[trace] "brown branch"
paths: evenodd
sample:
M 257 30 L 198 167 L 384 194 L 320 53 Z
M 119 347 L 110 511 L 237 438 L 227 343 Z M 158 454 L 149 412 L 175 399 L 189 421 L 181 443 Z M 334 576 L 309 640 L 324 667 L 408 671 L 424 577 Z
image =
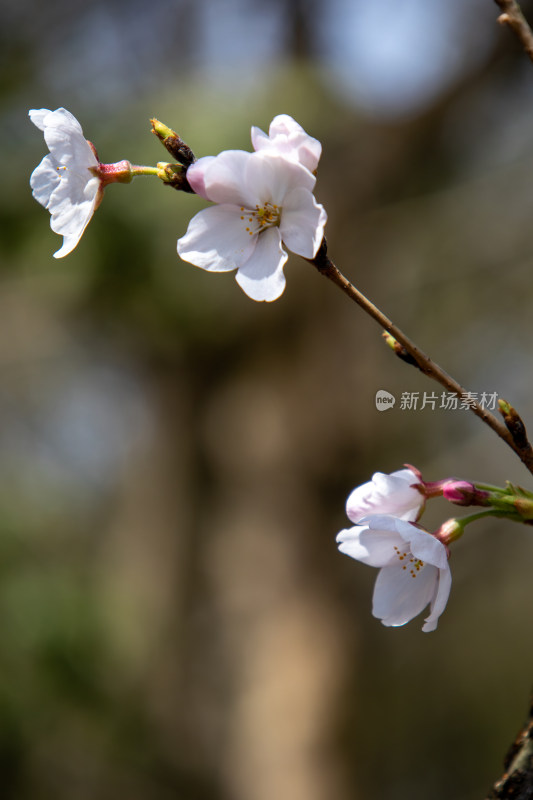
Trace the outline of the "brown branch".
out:
M 315 259 L 307 259 L 317 270 L 340 288 L 369 315 L 403 347 L 410 358 L 408 363 L 413 363 L 427 376 L 433 379 L 446 389 L 460 398 L 468 394 L 464 388 L 433 361 L 411 340 L 378 308 L 355 287 L 347 279 L 338 269 L 328 257 L 326 240 L 324 239 Z M 473 399 L 469 405 L 470 410 L 480 418 L 517 454 L 529 471 L 533 475 L 533 449 L 528 441 L 524 444 L 516 442 L 512 434 L 504 424 Z
M 529 716 L 524 726 L 518 735 L 506 756 L 504 764 L 505 772 L 501 778 L 494 785 L 486 800 L 531 800 L 533 792 L 533 706 L 530 702 Z
M 509 26 L 519 39 L 524 49 L 532 62 L 533 60 L 533 33 L 520 8 L 516 0 L 494 0 L 503 13 L 497 18 L 500 24 Z

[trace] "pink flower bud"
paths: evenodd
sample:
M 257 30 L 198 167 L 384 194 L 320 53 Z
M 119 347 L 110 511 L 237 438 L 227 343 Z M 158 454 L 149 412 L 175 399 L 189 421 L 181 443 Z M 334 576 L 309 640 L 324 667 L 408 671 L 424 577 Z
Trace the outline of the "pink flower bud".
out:
M 464 506 L 479 505 L 490 505 L 489 494 L 488 492 L 477 489 L 475 485 L 468 481 L 452 479 L 443 483 L 442 490 L 442 496 L 447 500 L 455 504 Z

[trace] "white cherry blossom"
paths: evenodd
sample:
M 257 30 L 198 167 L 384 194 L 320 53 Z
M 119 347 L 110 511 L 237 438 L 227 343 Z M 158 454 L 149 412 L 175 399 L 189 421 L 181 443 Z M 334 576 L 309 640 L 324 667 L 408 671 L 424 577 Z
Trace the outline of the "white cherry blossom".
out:
M 422 628 L 424 632 L 435 631 L 440 616 L 445 608 L 451 588 L 451 573 L 449 568 L 447 548 L 439 539 L 410 522 L 388 515 L 374 515 L 351 528 L 340 531 L 337 537 L 340 551 L 359 561 L 379 569 L 374 589 L 372 614 L 386 626 L 401 626 L 415 617 L 429 604 L 430 611 Z
M 99 162 L 92 147 L 85 138 L 80 124 L 76 118 L 64 108 L 59 108 L 54 111 L 46 109 L 34 109 L 29 111 L 30 120 L 44 133 L 45 141 L 50 151 L 32 173 L 30 183 L 35 199 L 51 213 L 50 225 L 53 231 L 63 236 L 63 246 L 53 254 L 57 258 L 65 256 L 75 248 L 92 216 L 101 196 L 101 181 L 97 174 Z
M 283 268 L 288 257 L 284 247 L 305 258 L 314 258 L 322 241 L 327 216 L 323 207 L 317 203 L 312 193 L 316 180 L 308 169 L 275 153 L 230 150 L 213 157 L 202 158 L 188 168 L 187 178 L 193 190 L 216 205 L 200 211 L 190 222 L 186 234 L 178 240 L 178 253 L 183 260 L 210 271 L 229 271 L 237 269 L 236 280 L 247 295 L 257 301 L 273 301 L 281 295 L 285 287 Z
M 254 150 L 266 152 L 276 152 L 286 158 L 300 163 L 312 172 L 316 171 L 321 154 L 322 146 L 318 140 L 308 135 L 302 127 L 289 115 L 283 114 L 275 117 L 270 124 L 268 136 L 259 127 L 252 126 L 251 137 Z
M 412 487 L 416 484 L 420 485 L 420 478 L 410 467 L 387 474 L 378 472 L 374 474 L 369 482 L 355 488 L 347 499 L 346 508 L 347 515 L 352 522 L 357 523 L 362 519 L 372 514 L 393 515 L 403 520 L 410 521 L 417 521 L 424 507 L 426 497 L 417 489 Z

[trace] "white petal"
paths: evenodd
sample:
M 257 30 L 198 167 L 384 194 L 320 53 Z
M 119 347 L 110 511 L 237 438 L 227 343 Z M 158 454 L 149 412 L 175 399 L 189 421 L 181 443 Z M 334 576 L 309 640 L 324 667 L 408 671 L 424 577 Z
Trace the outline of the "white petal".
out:
M 83 134 L 77 134 L 69 130 L 63 129 L 57 126 L 47 126 L 44 133 L 46 143 L 52 155 L 59 164 L 64 165 L 73 170 L 77 170 L 81 171 L 91 167 L 98 167 L 98 161 Z
M 94 212 L 99 188 L 99 179 L 94 178 L 86 184 L 84 196 L 73 201 L 72 197 L 69 193 L 69 188 L 66 181 L 62 181 L 53 194 L 49 206 L 51 217 L 50 224 L 53 231 L 64 236 L 63 246 L 53 255 L 57 258 L 65 256 L 75 248 L 81 237 Z
M 38 202 L 46 208 L 48 207 L 50 200 L 52 194 L 59 184 L 61 180 L 60 174 L 58 172 L 56 163 L 51 155 L 46 155 L 32 173 L 30 180 L 33 195 Z
M 397 626 L 405 624 L 419 614 L 428 604 L 433 599 L 436 589 L 438 577 L 438 569 L 426 563 L 413 577 L 408 568 L 404 569 L 402 564 L 398 563 L 383 568 L 378 575 L 374 589 L 373 602 L 373 615 L 381 620 L 385 626 Z
M 250 236 L 241 222 L 239 209 L 229 205 L 219 205 L 202 210 L 190 220 L 186 234 L 178 240 L 178 254 L 185 261 L 207 270 L 216 271 L 230 271 L 239 267 L 247 261 L 256 248 L 257 236 Z
M 339 551 L 367 565 L 379 568 L 397 562 L 399 550 L 405 551 L 404 541 L 396 531 L 376 530 L 370 530 L 365 524 L 340 531 L 336 538 L 339 545 Z
M 284 265 L 288 257 L 282 247 L 280 235 L 277 228 L 269 228 L 257 237 L 257 245 L 252 255 L 240 268 L 236 276 L 236 280 L 247 295 L 257 301 L 272 301 L 276 299 L 283 293 L 285 286 L 285 278 L 283 272 Z
M 324 208 L 318 204 L 310 191 L 304 188 L 296 188 L 287 195 L 283 202 L 283 208 L 280 226 L 280 230 L 283 241 L 291 251 L 305 258 L 314 258 L 323 239 L 324 229 L 327 219 L 327 215 Z
M 75 116 L 65 108 L 61 107 L 54 111 L 50 111 L 44 120 L 44 127 L 58 127 L 69 131 L 74 135 L 83 135 L 83 131 L 81 125 Z
M 76 118 L 64 108 L 60 108 L 54 111 L 49 111 L 45 109 L 33 110 L 29 112 L 32 122 L 44 132 L 45 141 L 57 163 L 69 166 L 73 169 L 81 169 L 98 166 L 98 161 L 84 135 L 80 124 Z
M 447 565 L 446 568 L 439 570 L 438 584 L 437 591 L 431 603 L 430 611 L 430 615 L 426 618 L 425 623 L 421 630 L 424 632 L 429 632 L 435 630 L 437 626 L 438 619 L 444 610 L 447 603 L 451 587 L 451 572 Z
M 46 116 L 52 112 L 48 109 L 31 109 L 28 113 L 32 122 L 42 131 L 44 131 L 44 120 Z

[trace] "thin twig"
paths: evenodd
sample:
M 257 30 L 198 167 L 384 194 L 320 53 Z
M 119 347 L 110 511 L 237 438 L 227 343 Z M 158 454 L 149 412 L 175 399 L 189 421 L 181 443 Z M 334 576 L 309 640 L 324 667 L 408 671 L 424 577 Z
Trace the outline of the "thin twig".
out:
M 517 36 L 531 61 L 533 61 L 533 33 L 520 8 L 519 4 L 514 0 L 494 0 L 503 13 L 497 18 L 500 24 L 509 26 Z
M 461 385 L 434 362 L 367 298 L 340 272 L 327 255 L 327 246 L 324 240 L 315 258 L 307 260 L 322 274 L 338 286 L 383 328 L 399 342 L 416 363 L 417 367 L 427 376 L 435 380 L 446 389 L 460 398 L 469 396 L 469 409 L 480 418 L 517 454 L 529 471 L 533 474 L 533 449 L 529 443 L 522 447 L 515 442 L 510 432 L 504 424 L 476 401 L 471 396 Z

